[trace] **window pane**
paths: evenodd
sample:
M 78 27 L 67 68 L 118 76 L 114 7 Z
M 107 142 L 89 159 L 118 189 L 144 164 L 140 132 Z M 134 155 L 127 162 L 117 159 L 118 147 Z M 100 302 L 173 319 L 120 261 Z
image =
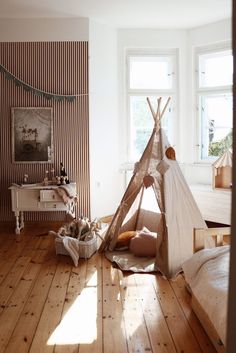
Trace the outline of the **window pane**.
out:
M 154 125 L 154 121 L 150 111 L 150 109 L 145 96 L 130 96 L 130 114 L 131 118 L 130 133 L 130 160 L 137 161 L 141 156 L 151 135 Z M 169 125 L 171 121 L 170 117 L 171 113 L 170 102 L 168 108 L 170 109 L 167 109 L 161 121 L 162 128 L 164 129 L 169 139 L 171 130 Z M 149 97 L 155 111 L 157 108 L 157 97 Z M 168 97 L 162 97 L 161 109 L 163 109 Z
M 232 104 L 232 94 L 220 94 L 216 95 L 200 96 L 201 111 L 202 131 L 202 157 L 203 159 L 208 157 L 219 156 L 222 154 L 225 149 L 232 147 L 232 121 L 233 117 Z
M 210 87 L 219 86 L 232 85 L 233 73 L 233 57 L 231 51 L 227 50 L 228 51 L 215 52 L 215 53 L 200 55 L 199 58 L 199 87 Z
M 136 56 L 130 57 L 130 89 L 168 89 L 172 88 L 172 77 L 173 69 L 171 61 L 171 58 L 167 57 L 141 56 Z

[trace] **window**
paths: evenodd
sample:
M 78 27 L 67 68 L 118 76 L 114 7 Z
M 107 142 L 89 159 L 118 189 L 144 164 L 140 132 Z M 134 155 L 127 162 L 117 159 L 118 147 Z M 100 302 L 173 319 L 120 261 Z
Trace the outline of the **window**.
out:
M 156 110 L 157 104 L 157 98 L 162 97 L 162 109 L 170 95 L 171 101 L 168 109 L 162 119 L 162 125 L 170 141 L 173 142 L 173 119 L 175 99 L 175 61 L 176 53 L 172 52 L 167 54 L 163 53 L 145 53 L 129 52 L 127 56 L 128 77 L 127 90 L 128 112 L 129 119 L 128 154 L 129 161 L 136 161 L 140 158 L 151 135 L 154 125 L 153 120 L 146 98 L 149 97 L 153 106 Z
M 233 62 L 232 51 L 228 48 L 222 48 L 224 49 L 213 50 L 206 52 L 202 52 L 198 53 L 197 58 L 198 67 L 197 70 L 198 79 L 197 80 L 198 84 L 197 88 L 199 111 L 198 119 L 199 123 L 199 146 L 200 148 L 199 159 L 208 161 L 213 158 L 221 155 L 226 148 L 232 148 L 232 128 L 233 114 L 232 90 L 233 68 Z

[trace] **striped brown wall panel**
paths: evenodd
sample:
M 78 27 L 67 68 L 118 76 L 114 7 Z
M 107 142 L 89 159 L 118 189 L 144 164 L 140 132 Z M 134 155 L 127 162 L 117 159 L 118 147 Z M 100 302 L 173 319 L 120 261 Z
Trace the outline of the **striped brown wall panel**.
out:
M 27 92 L 21 87 L 17 87 L 13 81 L 7 80 L 4 74 L 0 74 L 0 137 L 0 156 L 1 160 L 0 183 L 1 187 L 0 210 L 0 221 L 6 221 L 13 220 L 9 187 L 12 182 L 21 183 L 25 172 L 29 175 L 29 182 L 39 182 L 43 180 L 46 170 L 54 167 L 58 175 L 61 160 L 64 164 L 70 180 L 76 180 L 79 197 L 77 209 L 77 215 L 82 214 L 90 216 L 89 156 L 89 127 L 88 104 L 88 95 L 79 96 L 74 102 L 63 101 L 59 102 L 36 96 L 31 92 Z M 0 63 L 16 77 L 36 88 L 48 92 L 60 94 L 88 94 L 88 42 L 25 42 L 15 43 L 0 43 Z M 53 107 L 53 126 L 54 162 L 50 164 L 46 163 L 24 164 L 12 163 L 11 128 L 11 107 Z M 26 220 L 63 220 L 66 214 L 58 212 L 29 212 L 26 216 Z

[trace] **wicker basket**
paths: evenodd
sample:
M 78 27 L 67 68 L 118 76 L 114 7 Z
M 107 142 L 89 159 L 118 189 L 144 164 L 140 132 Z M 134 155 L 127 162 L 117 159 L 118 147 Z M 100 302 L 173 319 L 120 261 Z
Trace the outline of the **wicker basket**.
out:
M 88 259 L 89 258 L 97 251 L 97 238 L 95 235 L 91 240 L 87 241 L 79 241 L 79 257 L 82 258 Z M 69 255 L 68 251 L 65 248 L 61 237 L 56 237 L 55 242 L 56 254 L 67 255 Z

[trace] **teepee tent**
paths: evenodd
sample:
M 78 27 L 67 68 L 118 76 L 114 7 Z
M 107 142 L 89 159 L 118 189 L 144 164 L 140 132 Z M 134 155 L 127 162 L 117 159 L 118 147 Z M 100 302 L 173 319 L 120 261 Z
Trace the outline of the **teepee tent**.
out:
M 206 226 L 175 158 L 175 150 L 169 145 L 164 131 L 161 127 L 161 120 L 168 105 L 170 98 L 167 101 L 163 110 L 161 112 L 161 98 L 158 99 L 157 111 L 155 112 L 148 98 L 147 99 L 154 121 L 154 128 L 148 143 L 139 162 L 135 164 L 133 175 L 101 245 L 100 250 L 106 250 L 106 254 L 109 259 L 118 263 L 121 268 L 126 270 L 141 271 L 148 271 L 159 270 L 168 278 L 173 276 L 181 270 L 181 265 L 193 252 L 193 228 L 205 228 Z M 152 261 L 152 267 L 150 260 L 139 257 L 135 257 L 129 254 L 116 251 L 116 245 L 119 234 L 127 231 L 138 230 L 142 230 L 145 226 L 149 231 L 158 233 L 156 251 L 156 256 Z

